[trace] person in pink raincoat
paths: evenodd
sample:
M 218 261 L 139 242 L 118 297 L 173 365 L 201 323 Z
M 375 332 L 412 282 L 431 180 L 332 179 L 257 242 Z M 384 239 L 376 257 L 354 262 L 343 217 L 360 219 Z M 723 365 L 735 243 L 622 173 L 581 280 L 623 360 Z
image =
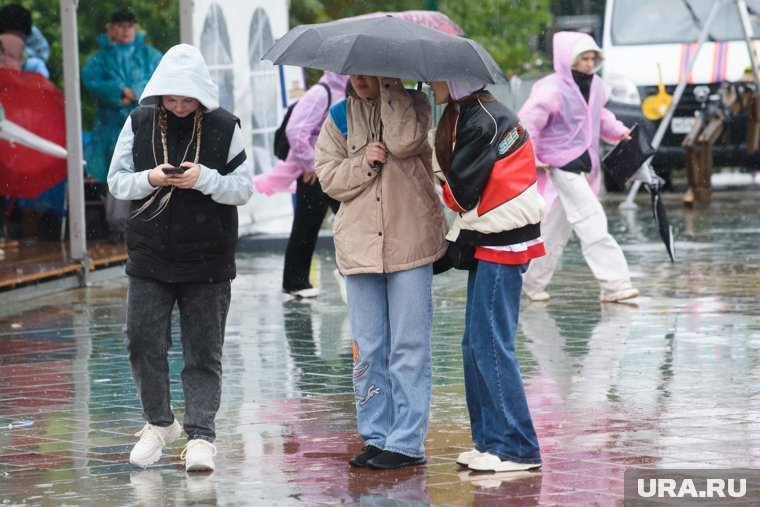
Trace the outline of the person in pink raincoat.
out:
M 528 99 L 518 113 L 534 144 L 537 167 L 544 169 L 538 175 L 538 188 L 547 203 L 548 211 L 541 225 L 547 255 L 533 261 L 524 276 L 524 291 L 532 301 L 547 301 L 551 298 L 545 290 L 572 232 L 579 237 L 584 258 L 598 282 L 601 290 L 600 299 L 604 302 L 615 302 L 637 297 L 639 292 L 631 283 L 627 262 L 619 245 L 607 230 L 607 219 L 598 197 L 601 177 L 599 151 L 600 137 L 611 144 L 629 138 L 629 131 L 605 106 L 607 99 L 602 79 L 596 73 L 603 58 L 601 50 L 589 35 L 577 32 L 557 32 L 553 39 L 553 63 L 555 72 L 535 83 Z
M 278 162 L 269 173 L 255 176 L 254 184 L 257 191 L 269 195 L 279 192 L 295 192 L 296 196 L 293 222 L 285 256 L 282 291 L 298 298 L 316 297 L 320 290 L 311 286 L 309 276 L 312 256 L 316 245 L 319 230 L 329 207 L 336 213 L 339 203 L 323 193 L 314 171 L 315 145 L 319 132 L 331 106 L 345 99 L 348 77 L 325 71 L 318 85 L 312 86 L 299 100 L 293 109 L 285 131 L 290 147 L 287 158 Z

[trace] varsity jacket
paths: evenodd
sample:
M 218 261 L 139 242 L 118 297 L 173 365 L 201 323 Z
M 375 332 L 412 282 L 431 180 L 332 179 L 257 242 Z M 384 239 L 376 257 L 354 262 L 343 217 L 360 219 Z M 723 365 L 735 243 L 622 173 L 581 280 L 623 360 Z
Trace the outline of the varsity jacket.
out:
M 496 100 L 480 100 L 460 105 L 453 133 L 453 151 L 450 169 L 443 179 L 443 197 L 446 205 L 458 213 L 447 235 L 449 241 L 482 247 L 498 247 L 520 244 L 537 245 L 532 255 L 528 255 L 526 260 L 543 254 L 543 245 L 540 241 L 540 221 L 545 211 L 544 201 L 537 192 L 535 157 L 529 136 L 513 112 Z

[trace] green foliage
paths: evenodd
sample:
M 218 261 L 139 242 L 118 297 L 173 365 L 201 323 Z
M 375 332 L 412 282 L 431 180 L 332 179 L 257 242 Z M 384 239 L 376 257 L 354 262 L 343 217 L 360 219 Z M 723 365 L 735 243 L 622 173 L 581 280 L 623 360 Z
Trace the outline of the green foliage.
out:
M 460 25 L 468 37 L 478 41 L 486 48 L 506 73 L 511 75 L 524 72 L 536 59 L 544 56 L 534 49 L 536 39 L 550 24 L 553 18 L 549 9 L 549 0 L 512 0 L 508 2 L 501 0 L 480 0 L 476 2 L 465 2 L 458 0 L 440 0 L 439 9 Z
M 290 12 L 291 26 L 329 21 L 335 19 L 378 11 L 390 11 L 419 10 L 434 7 L 446 14 L 464 30 L 467 37 L 477 40 L 489 51 L 499 65 L 509 74 L 521 73 L 538 59 L 547 59 L 535 49 L 537 39 L 552 22 L 553 17 L 550 11 L 550 0 L 481 0 L 477 1 L 449 0 L 366 0 L 359 2 L 346 2 L 342 0 L 292 0 Z
M 536 40 L 551 23 L 550 0 L 481 0 L 475 1 L 453 0 L 365 0 L 354 2 L 342 0 L 291 0 L 290 9 L 291 27 L 300 24 L 322 22 L 377 11 L 387 12 L 438 8 L 464 29 L 467 36 L 480 42 L 508 74 L 520 73 L 541 56 L 534 48 Z M 88 0 L 78 2 L 78 25 L 80 67 L 97 48 L 96 35 L 105 32 L 105 26 L 113 11 L 128 6 L 135 14 L 141 29 L 146 33 L 146 42 L 164 52 L 179 41 L 179 0 L 133 0 L 127 3 Z M 32 12 L 34 24 L 45 34 L 51 46 L 51 55 L 48 64 L 53 82 L 63 87 L 62 50 L 59 0 L 16 0 Z M 84 89 L 82 93 L 83 127 L 89 129 L 94 113 L 94 101 Z M 314 82 L 319 74 L 315 72 L 308 74 L 309 81 Z
M 90 55 L 99 48 L 95 38 L 106 31 L 106 25 L 113 11 L 126 7 L 134 12 L 140 28 L 146 35 L 145 42 L 164 52 L 179 42 L 179 9 L 178 0 L 144 0 L 123 3 L 107 1 L 100 2 L 90 1 L 78 1 L 78 38 L 80 69 Z M 52 48 L 48 64 L 50 79 L 63 88 L 62 48 L 59 0 L 15 0 L 32 12 L 34 26 L 38 27 L 46 37 Z M 86 131 L 91 125 L 95 107 L 93 98 L 82 87 L 82 103 L 83 127 Z

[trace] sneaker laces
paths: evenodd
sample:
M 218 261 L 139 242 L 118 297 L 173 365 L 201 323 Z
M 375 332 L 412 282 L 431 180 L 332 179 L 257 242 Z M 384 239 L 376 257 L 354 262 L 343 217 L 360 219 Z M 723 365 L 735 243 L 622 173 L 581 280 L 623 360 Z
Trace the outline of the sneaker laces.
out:
M 217 452 L 215 446 L 211 443 L 205 440 L 201 439 L 193 439 L 188 442 L 185 447 L 181 453 L 180 458 L 185 461 L 188 451 L 193 447 L 198 447 L 199 445 L 210 451 L 212 457 L 216 456 Z
M 146 440 L 146 441 L 152 438 L 157 438 L 160 442 L 162 446 L 165 446 L 165 440 L 155 426 L 149 423 L 145 423 L 147 424 L 139 431 L 134 435 L 140 437 L 140 441 Z

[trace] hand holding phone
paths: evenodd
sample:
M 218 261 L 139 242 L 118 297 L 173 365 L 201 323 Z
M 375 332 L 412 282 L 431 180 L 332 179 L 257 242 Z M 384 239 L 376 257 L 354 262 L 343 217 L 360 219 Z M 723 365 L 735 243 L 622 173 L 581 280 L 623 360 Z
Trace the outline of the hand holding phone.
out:
M 186 167 L 165 167 L 161 169 L 164 173 L 168 175 L 173 174 L 182 174 L 186 171 Z

